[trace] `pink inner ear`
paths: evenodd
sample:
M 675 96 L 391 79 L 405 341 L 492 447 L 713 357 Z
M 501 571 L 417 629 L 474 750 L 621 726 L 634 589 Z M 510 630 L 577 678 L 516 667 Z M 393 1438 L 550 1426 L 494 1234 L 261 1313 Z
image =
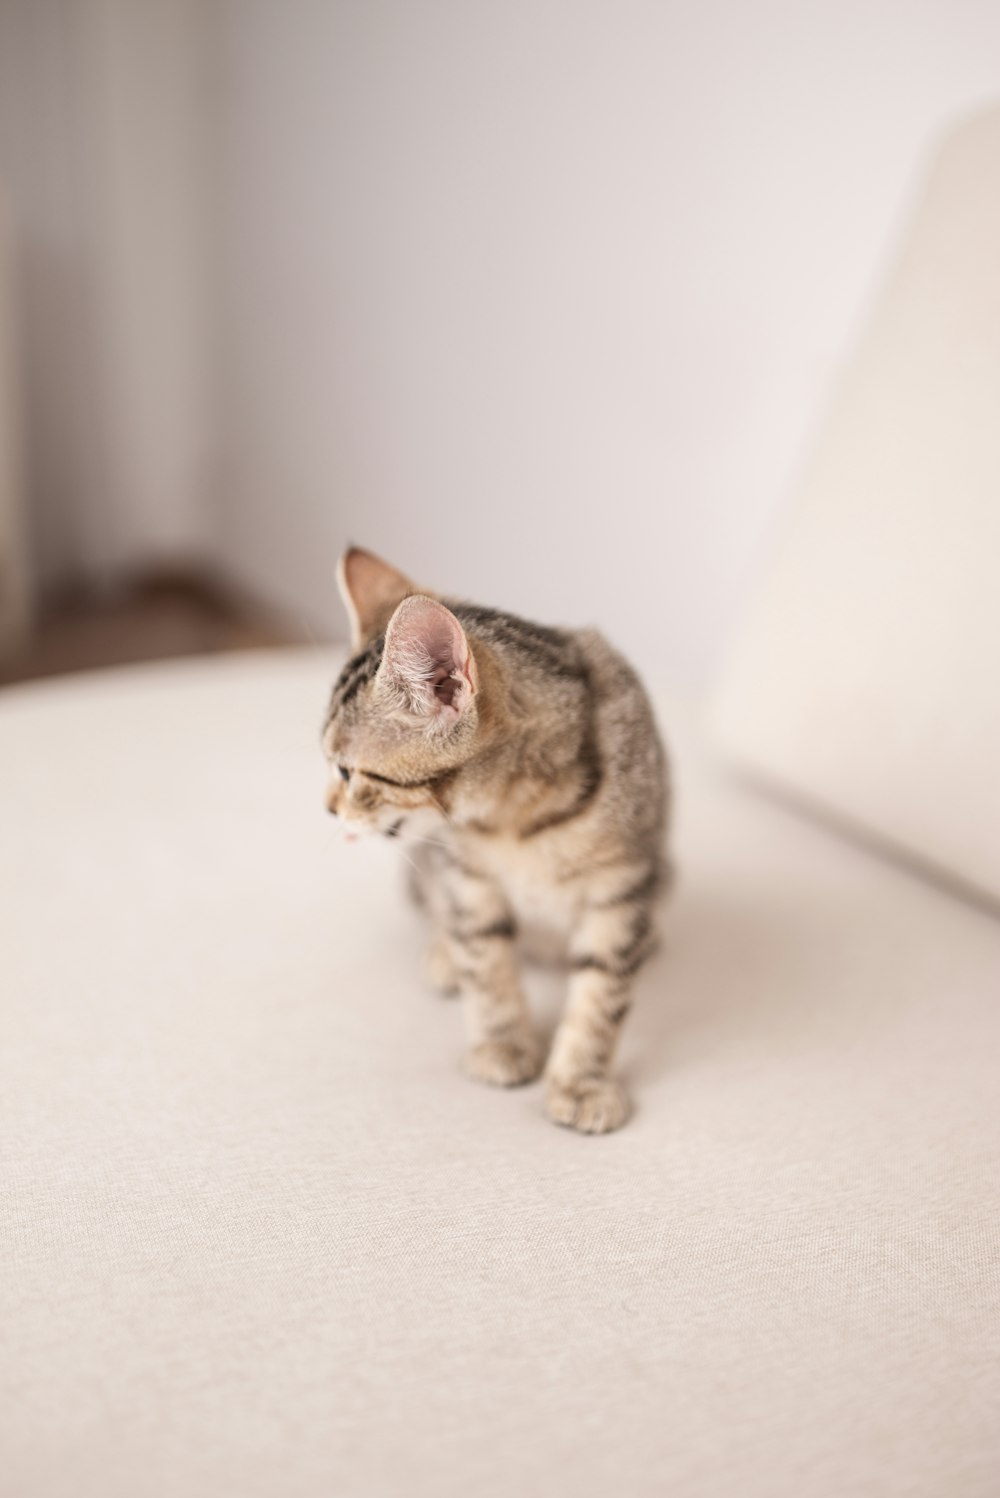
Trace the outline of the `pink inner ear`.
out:
M 426 704 L 423 710 L 448 711 L 457 716 L 472 698 L 474 687 L 470 650 L 461 626 L 447 608 L 433 600 L 420 596 L 411 596 L 402 602 L 390 622 L 386 640 L 385 657 L 389 671 L 408 693 L 415 705 Z
M 453 675 L 445 672 L 439 668 L 434 677 L 433 686 L 434 693 L 438 700 L 448 706 L 454 705 L 454 700 L 461 687 L 461 682 Z

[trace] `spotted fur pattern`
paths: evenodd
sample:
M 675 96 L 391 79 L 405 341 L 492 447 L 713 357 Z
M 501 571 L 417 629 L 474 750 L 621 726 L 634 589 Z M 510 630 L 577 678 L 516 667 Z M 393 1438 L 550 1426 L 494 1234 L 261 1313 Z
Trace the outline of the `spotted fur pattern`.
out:
M 468 1070 L 481 1081 L 505 1086 L 530 1081 L 545 1067 L 547 1112 L 554 1121 L 590 1133 L 619 1127 L 629 1114 L 628 1096 L 610 1069 L 638 974 L 654 947 L 656 906 L 666 884 L 667 766 L 649 702 L 633 669 L 597 632 L 551 629 L 503 612 L 427 594 L 371 554 L 354 549 L 341 562 L 341 584 L 354 627 L 354 650 L 333 687 L 322 740 L 332 769 L 328 808 L 342 819 L 410 843 L 413 887 L 431 922 L 429 973 L 440 990 L 463 995 L 469 1030 Z M 570 967 L 568 1001 L 546 1062 L 520 983 L 518 936 L 525 921 L 554 928 L 564 939 Z

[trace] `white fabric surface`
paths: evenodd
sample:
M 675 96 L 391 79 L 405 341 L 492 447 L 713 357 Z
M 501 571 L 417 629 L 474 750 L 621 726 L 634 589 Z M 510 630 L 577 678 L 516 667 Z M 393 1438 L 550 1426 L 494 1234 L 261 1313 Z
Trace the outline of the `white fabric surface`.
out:
M 463 1079 L 461 1015 L 420 986 L 420 923 L 400 894 L 395 846 L 343 847 L 323 811 L 318 729 L 332 663 L 312 654 L 147 668 L 15 690 L 0 695 L 0 907 L 2 911 L 0 1489 L 9 1498 L 323 1498 L 338 1495 L 666 1494 L 674 1498 L 993 1498 L 1000 1485 L 1000 1092 L 1000 924 L 720 778 L 682 714 L 664 711 L 678 763 L 680 881 L 665 951 L 646 975 L 622 1053 L 638 1112 L 622 1133 L 594 1140 L 556 1129 L 542 1117 L 539 1086 L 502 1094 Z M 552 1019 L 558 984 L 533 979 L 542 1014 Z
M 934 161 L 898 260 L 820 438 L 770 579 L 757 598 L 727 670 L 718 711 L 723 739 L 740 761 L 1000 900 L 1000 264 L 1000 107 L 954 130 Z

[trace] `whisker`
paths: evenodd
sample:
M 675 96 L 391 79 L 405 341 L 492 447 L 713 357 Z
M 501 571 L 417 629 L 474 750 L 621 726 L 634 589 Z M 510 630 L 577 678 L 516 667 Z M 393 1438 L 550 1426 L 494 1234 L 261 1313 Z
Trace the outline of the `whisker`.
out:
M 417 834 L 412 837 L 411 841 L 448 850 L 452 849 L 452 845 L 449 841 L 424 834 Z
M 416 862 L 407 852 L 404 846 L 400 845 L 399 850 L 405 860 L 414 870 L 419 875 L 422 871 Z

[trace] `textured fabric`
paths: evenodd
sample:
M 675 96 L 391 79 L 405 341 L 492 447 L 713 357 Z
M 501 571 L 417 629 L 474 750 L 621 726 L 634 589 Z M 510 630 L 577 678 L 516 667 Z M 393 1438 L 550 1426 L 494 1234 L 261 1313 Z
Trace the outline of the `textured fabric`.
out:
M 1000 664 L 1000 273 L 1000 107 L 954 131 L 933 164 L 898 261 L 820 437 L 776 564 L 743 630 L 725 678 L 718 715 L 725 742 L 740 761 L 991 895 L 1000 909 Z
M 677 1498 L 993 1498 L 1000 1487 L 1000 1103 L 1000 924 L 719 778 L 681 714 L 663 711 L 678 763 L 680 884 L 664 950 L 644 978 L 622 1053 L 638 1112 L 622 1133 L 595 1140 L 557 1129 L 542 1117 L 540 1086 L 503 1094 L 461 1076 L 462 1016 L 420 986 L 420 922 L 402 897 L 395 845 L 342 846 L 323 812 L 317 733 L 333 663 L 297 655 L 124 671 L 0 696 L 0 908 L 2 912 L 0 1489 L 6 1498 L 322 1498 L 338 1495 L 662 1494 Z M 559 983 L 537 974 L 532 989 L 548 1023 L 557 1010 Z

